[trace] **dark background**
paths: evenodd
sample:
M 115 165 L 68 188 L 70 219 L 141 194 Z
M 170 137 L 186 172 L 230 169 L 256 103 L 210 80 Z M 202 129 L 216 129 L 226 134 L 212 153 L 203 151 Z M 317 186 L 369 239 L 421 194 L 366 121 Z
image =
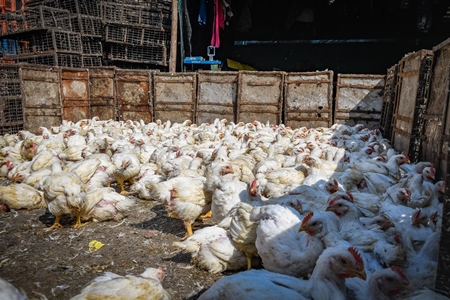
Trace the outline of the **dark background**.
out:
M 430 49 L 450 36 L 450 0 L 336 0 L 330 4 L 328 0 L 228 0 L 234 17 L 227 18 L 228 24 L 220 33 L 221 45 L 216 51 L 216 59 L 224 61 L 229 58 L 251 66 L 262 71 L 278 70 L 303 72 L 329 69 L 339 73 L 347 73 L 384 74 L 388 68 L 397 62 L 408 53 L 422 49 Z M 183 43 L 179 42 L 185 51 L 185 56 L 202 56 L 207 58 L 206 49 L 211 40 L 214 0 L 206 0 L 207 14 L 207 24 L 202 26 L 197 23 L 199 9 L 201 0 L 184 0 L 180 7 L 187 7 L 192 35 L 190 44 L 188 38 L 189 32 L 186 18 L 183 18 Z M 294 21 L 306 7 L 313 10 L 313 22 Z M 224 64 L 223 69 L 228 69 Z

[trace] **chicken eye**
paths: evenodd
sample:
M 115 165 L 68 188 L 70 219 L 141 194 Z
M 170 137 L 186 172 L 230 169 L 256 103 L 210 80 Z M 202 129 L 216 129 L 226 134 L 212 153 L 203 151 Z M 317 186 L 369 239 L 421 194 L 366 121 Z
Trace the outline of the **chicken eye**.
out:
M 314 222 L 310 225 L 315 226 L 317 225 L 317 222 Z
M 346 263 L 347 265 L 347 261 L 344 259 L 339 260 L 341 261 L 341 263 L 345 265 Z
M 388 282 L 392 282 L 395 280 L 393 278 L 389 277 L 387 279 Z

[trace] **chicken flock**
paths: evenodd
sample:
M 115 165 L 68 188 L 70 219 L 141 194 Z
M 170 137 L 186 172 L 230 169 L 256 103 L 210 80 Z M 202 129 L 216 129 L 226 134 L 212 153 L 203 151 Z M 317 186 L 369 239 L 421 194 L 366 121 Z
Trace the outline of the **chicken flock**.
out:
M 141 199 L 163 203 L 169 217 L 182 220 L 187 235 L 173 245 L 192 256 L 192 264 L 217 274 L 227 270 L 246 270 L 220 279 L 201 295 L 202 299 L 449 299 L 434 292 L 442 216 L 442 204 L 446 181 L 436 181 L 433 162 L 419 162 L 411 164 L 407 153 L 398 153 L 377 130 L 370 130 L 359 124 L 354 126 L 336 124 L 328 128 L 294 128 L 255 121 L 235 124 L 224 119 L 197 125 L 188 120 L 182 123 L 102 120 L 96 117 L 76 122 L 65 121 L 59 127 L 40 127 L 37 134 L 22 130 L 15 134 L 0 136 L 0 175 L 12 183 L 7 186 L 0 186 L 0 211 L 45 208 L 56 218 L 48 230 L 60 228 L 61 216 L 70 214 L 75 217 L 73 228 L 83 227 L 90 222 L 119 221 L 135 203 L 131 194 Z M 161 269 L 149 268 L 139 276 L 106 273 L 88 284 L 75 299 L 103 299 L 112 295 L 119 299 L 170 299 L 162 284 L 164 273 Z M 7 295 L 12 299 L 27 299 L 7 282 L 0 279 L 0 296 Z M 195 221 L 211 217 L 215 224 L 196 230 L 192 229 Z

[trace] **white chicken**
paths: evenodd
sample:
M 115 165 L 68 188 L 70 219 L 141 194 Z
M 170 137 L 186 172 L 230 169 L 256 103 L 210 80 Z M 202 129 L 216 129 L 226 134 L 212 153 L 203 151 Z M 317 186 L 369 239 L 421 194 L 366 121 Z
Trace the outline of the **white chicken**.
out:
M 28 300 L 28 297 L 22 293 L 13 285 L 7 281 L 1 278 L 0 279 L 0 299 L 11 300 Z
M 120 221 L 123 217 L 123 213 L 130 209 L 135 202 L 130 198 L 120 194 L 116 192 L 113 188 L 104 187 L 94 189 L 86 193 L 86 201 L 82 213 L 82 217 L 86 219 L 91 219 L 95 222 L 99 222 L 103 221 L 108 220 Z
M 106 272 L 102 275 L 96 278 L 82 290 L 80 294 L 70 299 L 72 300 L 106 299 L 128 300 L 129 299 L 156 300 L 166 300 L 170 299 L 169 293 L 163 288 L 162 283 L 165 274 L 161 268 L 148 268 L 141 274 L 136 276 L 130 275 L 121 276 L 110 272 Z
M 116 168 L 113 173 L 114 177 L 119 185 L 121 189 L 120 193 L 125 195 L 129 192 L 125 191 L 124 182 L 129 181 L 132 185 L 134 182 L 134 177 L 138 175 L 140 170 L 140 162 L 137 156 L 134 151 L 128 150 L 128 151 L 123 149 L 122 152 L 117 152 L 111 157 L 112 161 Z
M 309 280 L 302 280 L 294 277 L 262 270 L 254 270 L 246 271 L 233 275 L 222 278 L 215 283 L 204 293 L 199 298 L 199 300 L 214 299 L 323 299 L 328 299 L 343 300 L 347 299 L 345 287 L 345 278 L 358 277 L 364 280 L 366 279 L 366 275 L 362 258 L 356 249 L 352 247 L 348 248 L 342 247 L 333 247 L 325 249 L 317 261 L 316 266 Z

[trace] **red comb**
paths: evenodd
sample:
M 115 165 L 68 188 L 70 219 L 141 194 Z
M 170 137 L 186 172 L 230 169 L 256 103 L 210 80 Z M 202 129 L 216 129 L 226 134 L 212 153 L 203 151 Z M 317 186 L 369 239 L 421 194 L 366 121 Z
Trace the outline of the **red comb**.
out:
M 402 271 L 399 267 L 395 266 L 391 266 L 391 270 L 393 271 L 400 276 L 405 283 L 409 284 L 409 281 L 406 275 L 403 270 Z
M 314 214 L 313 212 L 310 212 L 303 218 L 302 223 L 303 224 L 304 224 L 310 220 Z
M 411 191 L 407 188 L 405 188 L 405 193 L 408 197 L 409 196 L 411 195 Z
M 351 193 L 347 191 L 348 192 L 346 192 L 350 199 L 348 201 L 352 202 L 353 203 L 354 203 L 354 199 L 352 194 Z
M 384 213 L 380 213 L 380 217 L 382 217 L 382 218 L 392 222 L 392 221 L 389 217 L 389 216 Z
M 430 166 L 430 170 L 433 175 L 435 174 L 435 168 L 432 166 Z
M 329 202 L 328 207 L 330 207 L 334 205 L 338 200 L 340 200 L 342 199 L 337 197 L 333 199 Z
M 417 211 L 413 213 L 412 218 L 413 220 L 419 218 L 421 213 L 421 210 L 420 209 L 418 210 Z
M 394 237 L 395 242 L 400 245 L 401 243 L 401 236 L 398 234 L 397 233 Z
M 256 189 L 257 185 L 257 179 L 253 179 L 253 180 L 251 184 L 251 188 Z
M 338 186 L 338 183 L 336 179 L 335 178 L 333 182 L 335 186 Z
M 348 250 L 353 256 L 358 264 L 364 266 L 364 263 L 360 254 L 356 248 L 354 247 L 349 247 Z
M 407 160 L 411 160 L 410 159 L 407 153 L 403 151 L 402 154 L 403 155 L 405 156 Z

